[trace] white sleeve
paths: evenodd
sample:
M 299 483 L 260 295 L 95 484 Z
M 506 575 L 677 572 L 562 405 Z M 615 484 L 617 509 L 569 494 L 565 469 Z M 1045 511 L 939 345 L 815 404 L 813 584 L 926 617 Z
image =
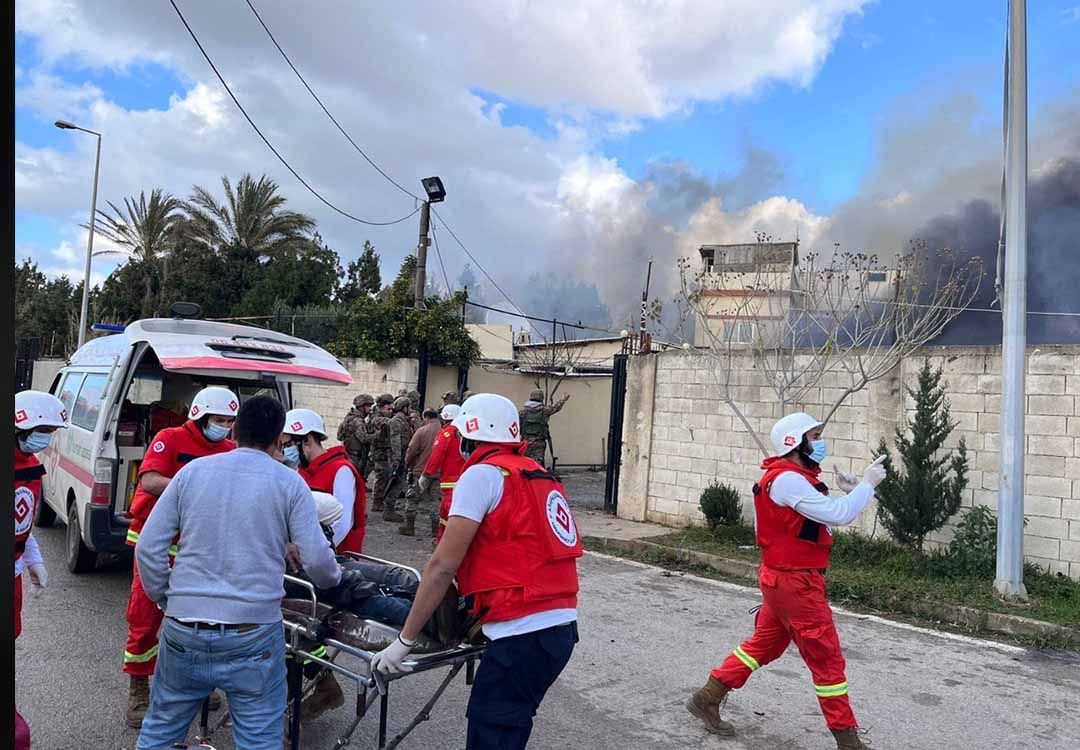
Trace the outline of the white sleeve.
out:
M 38 544 L 32 533 L 26 538 L 23 555 L 15 562 L 15 577 L 17 577 L 28 567 L 35 564 L 43 564 L 43 559 Z
M 478 464 L 468 468 L 459 478 L 453 491 L 452 502 L 448 515 L 465 517 L 478 523 L 497 506 L 503 494 L 504 480 L 502 473 L 497 467 L 482 464 Z
M 860 482 L 852 492 L 844 496 L 830 496 L 817 491 L 804 476 L 793 472 L 785 472 L 774 479 L 770 492 L 770 497 L 775 503 L 792 508 L 801 515 L 811 520 L 831 526 L 844 526 L 855 520 L 874 496 L 873 488 L 868 484 Z
M 332 527 L 335 546 L 341 542 L 353 527 L 353 518 L 356 499 L 356 482 L 352 470 L 348 467 L 343 466 L 335 475 L 332 494 L 343 506 L 343 515 Z

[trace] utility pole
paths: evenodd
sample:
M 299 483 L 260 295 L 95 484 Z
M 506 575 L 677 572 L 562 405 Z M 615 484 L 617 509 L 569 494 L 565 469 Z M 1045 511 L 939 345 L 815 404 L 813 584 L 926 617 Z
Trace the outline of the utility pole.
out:
M 1003 287 L 1002 389 L 997 550 L 995 588 L 998 595 L 1006 599 L 1027 600 L 1027 595 L 1023 580 L 1023 551 L 1025 450 L 1026 257 L 1027 125 L 1026 0 L 1010 0 L 1007 57 L 1007 75 L 1005 151 L 1005 275 Z
M 419 239 L 417 249 L 417 264 L 415 278 L 414 305 L 417 309 L 425 309 L 424 296 L 426 281 L 426 273 L 427 251 L 430 241 L 429 235 L 430 227 L 430 201 L 426 201 L 421 205 L 420 218 Z
M 647 333 L 646 327 L 647 317 L 647 304 L 648 294 L 651 278 L 651 268 L 653 264 L 651 257 L 648 263 L 646 280 L 642 295 L 641 301 L 639 341 L 639 353 L 646 353 Z

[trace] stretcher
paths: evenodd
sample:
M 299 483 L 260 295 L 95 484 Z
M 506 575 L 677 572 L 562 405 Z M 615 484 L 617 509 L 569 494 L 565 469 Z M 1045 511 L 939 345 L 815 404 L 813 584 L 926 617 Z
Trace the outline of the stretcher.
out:
M 300 705 L 316 681 L 310 681 L 308 690 L 303 690 L 304 663 L 315 663 L 356 684 L 357 694 L 354 718 L 332 747 L 338 749 L 349 746 L 360 723 L 370 712 L 375 702 L 379 701 L 377 743 L 378 750 L 391 750 L 399 746 L 414 729 L 429 718 L 432 710 L 456 676 L 464 669 L 466 685 L 472 685 L 477 661 L 482 657 L 485 647 L 483 643 L 440 644 L 429 638 L 420 637 L 411 658 L 404 663 L 412 668 L 410 672 L 387 676 L 371 670 L 370 663 L 376 653 L 395 639 L 400 631 L 385 624 L 339 611 L 319 602 L 316 588 L 307 581 L 286 574 L 285 579 L 294 589 L 301 588 L 308 594 L 306 598 L 293 597 L 284 600 L 282 608 L 286 639 L 287 677 L 289 688 L 289 704 L 286 716 L 288 743 L 292 750 L 301 749 Z M 423 707 L 397 734 L 389 739 L 390 687 L 392 682 L 436 669 L 448 669 L 447 673 Z M 224 724 L 224 716 L 212 729 L 209 725 L 209 712 L 205 703 L 196 740 L 207 743 L 212 731 Z M 409 571 L 419 583 L 420 573 L 413 568 L 366 555 L 349 554 L 356 559 L 393 566 Z

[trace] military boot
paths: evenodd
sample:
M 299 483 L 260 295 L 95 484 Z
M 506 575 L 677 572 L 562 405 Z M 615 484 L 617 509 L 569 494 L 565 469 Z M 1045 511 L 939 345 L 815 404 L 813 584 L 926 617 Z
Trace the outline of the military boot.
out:
M 216 711 L 220 709 L 222 705 L 222 696 L 221 692 L 215 689 L 210 694 L 208 697 L 208 709 L 211 711 Z
M 333 673 L 325 670 L 320 676 L 313 691 L 301 704 L 301 721 L 307 722 L 316 718 L 329 710 L 343 706 L 345 702 L 343 692 Z
M 125 715 L 126 724 L 132 728 L 140 729 L 149 706 L 150 694 L 149 677 L 131 675 L 129 683 L 129 690 L 128 703 Z
M 851 728 L 842 730 L 830 730 L 836 741 L 838 750 L 869 750 L 870 745 L 863 741 L 857 728 Z
M 440 526 L 440 520 L 437 518 L 431 518 L 431 533 L 433 541 L 437 538 Z
M 371 510 L 374 512 L 378 513 L 383 511 L 383 503 L 381 498 L 377 498 L 372 501 Z
M 404 523 L 398 528 L 398 534 L 406 536 L 415 536 L 416 534 L 415 524 L 416 518 L 416 513 L 406 513 L 404 517 L 405 519 Z
M 383 514 L 383 521 L 399 523 L 405 521 L 405 516 L 393 509 L 386 509 Z
M 731 689 L 711 676 L 704 687 L 694 692 L 685 705 L 690 713 L 703 721 L 707 730 L 711 733 L 723 736 L 733 736 L 735 732 L 734 726 L 720 717 L 720 708 L 725 703 L 727 695 Z

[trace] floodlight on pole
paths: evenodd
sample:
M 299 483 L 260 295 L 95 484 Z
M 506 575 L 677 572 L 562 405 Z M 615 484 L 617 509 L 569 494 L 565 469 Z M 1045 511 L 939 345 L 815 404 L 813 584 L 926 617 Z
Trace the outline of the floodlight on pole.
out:
M 91 270 L 91 264 L 93 253 L 93 243 L 95 231 L 96 207 L 101 149 L 101 134 L 64 120 L 56 120 L 54 124 L 57 128 L 67 130 L 78 130 L 95 136 L 97 140 L 93 186 L 90 213 L 89 231 L 84 269 L 84 276 L 77 346 L 81 347 L 85 342 L 88 318 L 88 307 Z
M 427 196 L 428 203 L 435 203 L 444 201 L 446 196 L 446 192 L 441 180 L 437 175 L 420 180 Z

